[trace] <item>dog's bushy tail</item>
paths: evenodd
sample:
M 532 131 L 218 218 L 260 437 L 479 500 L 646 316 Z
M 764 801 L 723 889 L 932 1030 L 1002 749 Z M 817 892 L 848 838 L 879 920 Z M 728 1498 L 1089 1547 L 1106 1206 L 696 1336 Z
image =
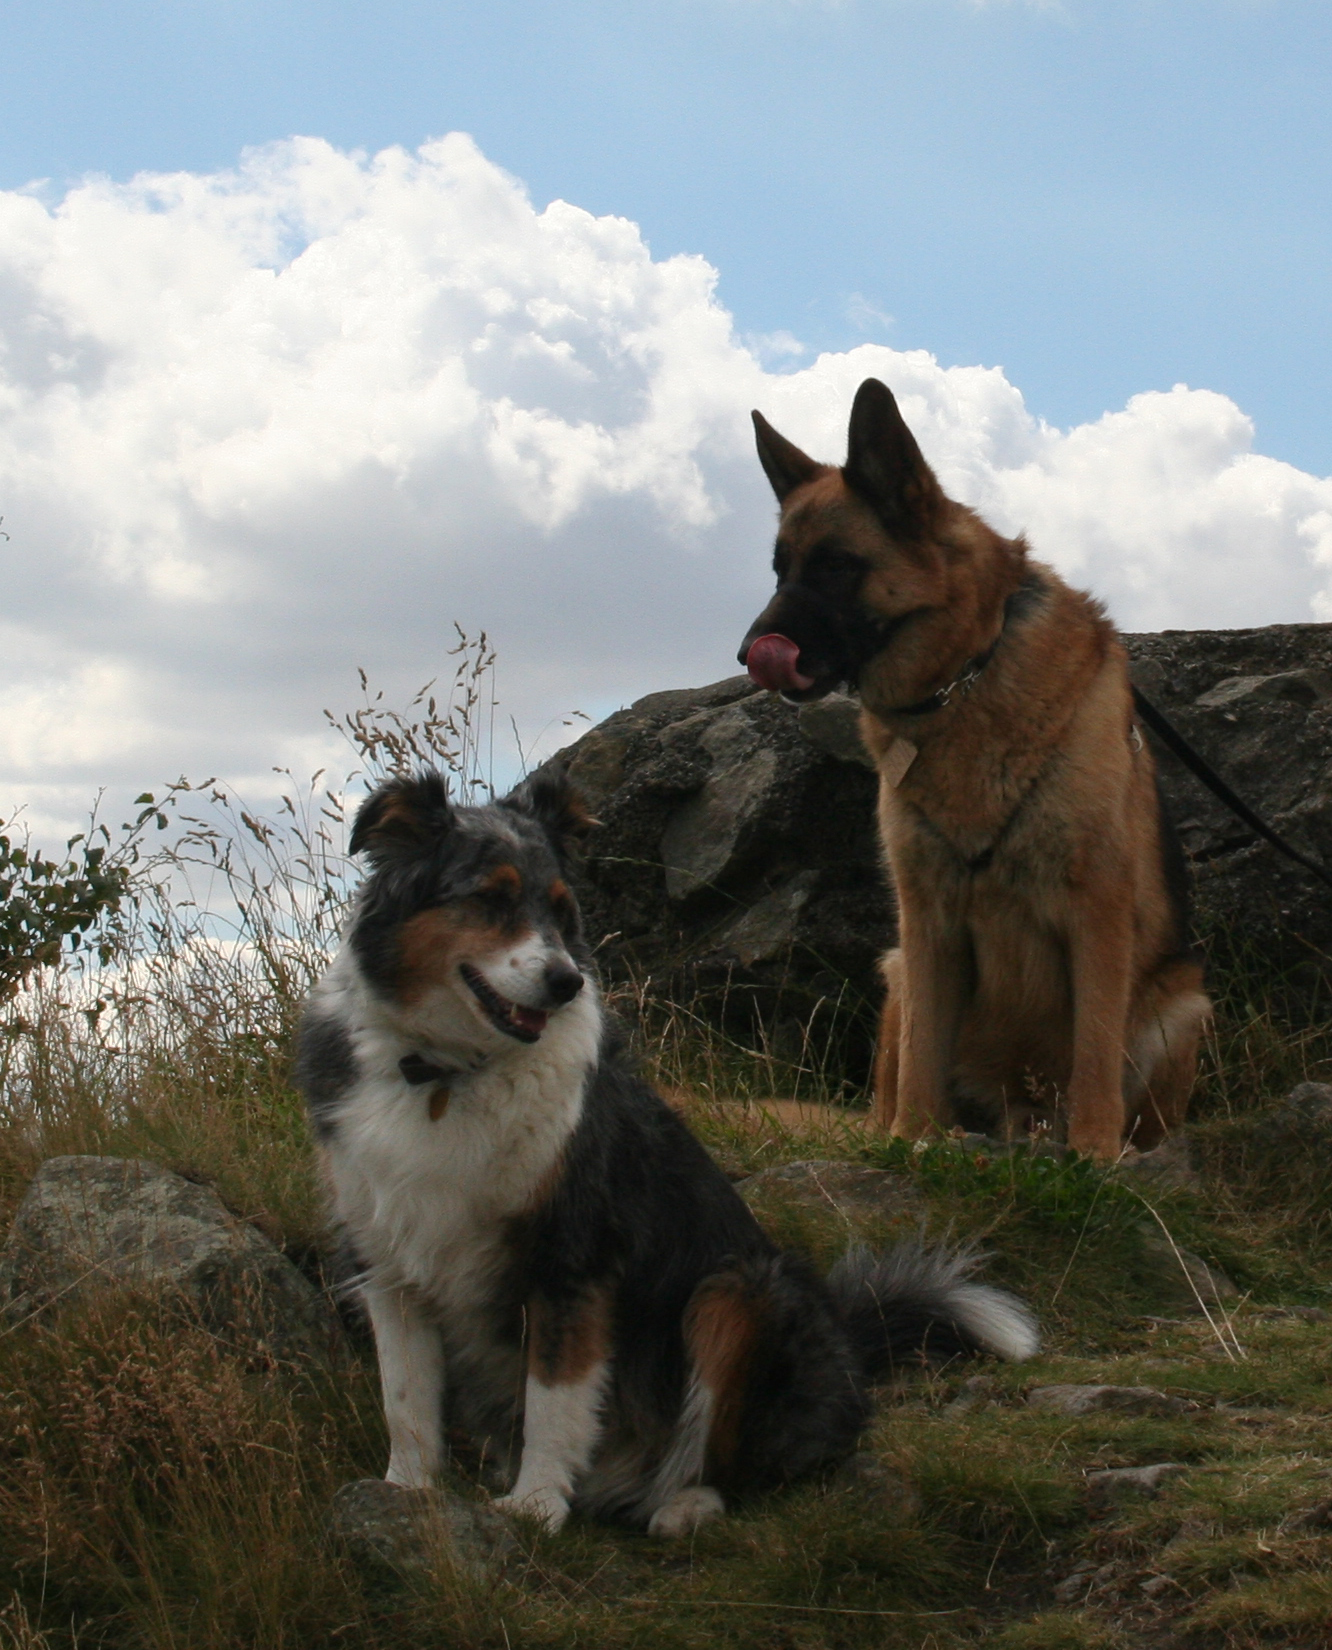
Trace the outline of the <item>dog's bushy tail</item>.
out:
M 872 1379 L 903 1365 L 918 1366 L 922 1358 L 935 1362 L 986 1351 L 1012 1362 L 1027 1359 L 1039 1348 L 1039 1332 L 1035 1317 L 1019 1299 L 1006 1291 L 972 1281 L 982 1261 L 978 1251 L 968 1248 L 927 1247 L 922 1240 L 910 1240 L 879 1254 L 861 1245 L 850 1250 L 830 1271 L 827 1282 L 867 1376 Z

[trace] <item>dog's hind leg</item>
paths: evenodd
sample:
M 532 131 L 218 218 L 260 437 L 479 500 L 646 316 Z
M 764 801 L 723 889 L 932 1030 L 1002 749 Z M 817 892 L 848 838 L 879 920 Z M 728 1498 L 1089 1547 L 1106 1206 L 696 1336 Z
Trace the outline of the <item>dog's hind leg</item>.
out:
M 361 1292 L 374 1330 L 385 1414 L 390 1437 L 390 1460 L 386 1476 L 388 1482 L 413 1489 L 428 1486 L 441 1465 L 444 1368 L 443 1349 L 438 1329 L 426 1319 L 403 1291 L 365 1284 Z
M 1127 1055 L 1124 1085 L 1131 1119 L 1130 1142 L 1141 1151 L 1150 1150 L 1184 1123 L 1196 1071 L 1198 1044 L 1211 1014 L 1211 1002 L 1202 989 L 1202 968 L 1190 959 L 1178 959 L 1166 965 L 1140 996 L 1135 1028 Z
M 886 988 L 886 994 L 881 1014 L 875 1058 L 873 1092 L 875 1125 L 884 1130 L 891 1130 L 897 1107 L 901 1026 L 901 951 L 893 950 L 885 955 L 880 964 Z
M 601 1293 L 591 1293 L 574 1302 L 554 1304 L 536 1297 L 528 1306 L 528 1352 L 522 1454 L 518 1477 L 511 1492 L 494 1503 L 501 1510 L 532 1514 L 551 1531 L 558 1531 L 567 1519 L 578 1479 L 588 1469 L 602 1433 L 602 1409 L 610 1374 L 610 1323 L 608 1302 Z
M 727 1474 L 733 1465 L 744 1411 L 747 1379 L 760 1327 L 751 1282 L 729 1270 L 701 1282 L 686 1311 L 685 1338 L 691 1373 L 669 1447 L 658 1469 L 646 1510 L 650 1512 L 648 1533 L 665 1538 L 681 1535 L 725 1511 L 720 1492 L 700 1481 L 708 1474 Z

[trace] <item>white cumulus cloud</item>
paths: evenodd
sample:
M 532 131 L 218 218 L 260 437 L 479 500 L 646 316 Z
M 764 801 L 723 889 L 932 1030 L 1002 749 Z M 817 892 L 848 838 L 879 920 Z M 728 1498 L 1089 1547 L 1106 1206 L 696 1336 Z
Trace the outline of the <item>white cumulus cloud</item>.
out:
M 851 394 L 872 373 L 888 382 L 949 489 L 1100 595 L 1126 627 L 1241 625 L 1332 616 L 1332 483 L 1252 452 L 1252 425 L 1230 400 L 1202 389 L 1143 394 L 1096 422 L 1063 433 L 1034 419 L 999 368 L 943 368 L 929 355 L 868 344 L 779 373 L 762 364 L 803 359 L 788 333 L 744 344 L 714 294 L 715 272 L 698 256 L 654 260 L 635 224 L 556 201 L 542 211 L 465 136 L 365 157 L 302 138 L 249 154 L 235 172 L 84 182 L 54 205 L 26 192 L 0 194 L 0 506 L 6 599 L 0 625 L 0 811 L 28 801 L 38 818 L 69 819 L 96 786 L 144 786 L 181 772 L 220 772 L 257 787 L 273 763 L 312 761 L 324 749 L 320 711 L 352 699 L 357 665 L 399 692 L 442 670 L 455 620 L 498 644 L 501 707 L 533 738 L 573 707 L 599 714 L 641 692 L 729 674 L 740 635 L 766 597 L 773 504 L 753 455 L 747 412 L 754 405 L 819 458 L 840 459 Z

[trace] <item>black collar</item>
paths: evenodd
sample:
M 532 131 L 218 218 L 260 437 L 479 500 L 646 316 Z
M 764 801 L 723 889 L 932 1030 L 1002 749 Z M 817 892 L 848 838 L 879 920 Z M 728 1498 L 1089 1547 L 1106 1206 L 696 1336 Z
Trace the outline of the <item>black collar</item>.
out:
M 1030 572 L 1006 600 L 1000 632 L 986 650 L 968 660 L 957 677 L 945 687 L 926 698 L 906 706 L 892 708 L 883 714 L 891 716 L 922 716 L 934 713 L 946 707 L 955 696 L 965 697 L 994 655 L 1010 623 L 1028 611 L 1043 587 L 1038 575 Z
M 420 1054 L 412 1053 L 401 1058 L 398 1063 L 402 1077 L 411 1087 L 421 1086 L 431 1083 L 447 1083 L 462 1074 L 461 1068 L 448 1068 L 432 1063 Z
M 950 703 L 955 694 L 964 697 L 969 692 L 982 671 L 994 655 L 1003 630 L 986 651 L 970 659 L 956 678 L 945 687 L 926 698 L 906 706 L 891 708 L 886 714 L 896 716 L 922 716 L 939 711 Z

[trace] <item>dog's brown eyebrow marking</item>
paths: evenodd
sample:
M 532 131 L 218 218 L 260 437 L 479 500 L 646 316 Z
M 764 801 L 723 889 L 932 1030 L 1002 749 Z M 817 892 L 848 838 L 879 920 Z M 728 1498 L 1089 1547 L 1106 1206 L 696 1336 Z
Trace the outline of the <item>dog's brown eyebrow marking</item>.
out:
M 566 903 L 570 898 L 569 890 L 563 879 L 557 878 L 551 882 L 547 891 L 549 900 L 553 904 Z
M 518 897 L 523 891 L 522 875 L 514 865 L 505 863 L 495 868 L 480 884 L 478 892 L 482 894 L 494 894 L 512 898 Z

